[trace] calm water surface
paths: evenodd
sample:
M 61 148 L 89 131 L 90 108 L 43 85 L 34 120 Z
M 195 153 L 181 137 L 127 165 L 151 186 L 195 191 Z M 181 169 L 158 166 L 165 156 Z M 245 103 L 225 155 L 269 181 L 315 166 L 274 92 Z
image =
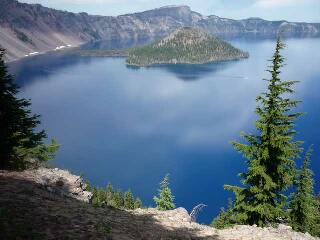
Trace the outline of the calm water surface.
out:
M 240 131 L 253 132 L 255 97 L 265 88 L 265 82 L 260 80 L 267 77 L 266 66 L 275 46 L 274 40 L 231 40 L 234 45 L 250 53 L 250 58 L 246 60 L 199 65 L 167 65 L 144 68 L 126 67 L 124 58 L 78 57 L 63 53 L 41 56 L 11 64 L 11 71 L 16 75 L 18 83 L 22 86 L 21 96 L 32 99 L 32 110 L 42 115 L 42 128 L 46 129 L 50 138 L 55 137 L 62 146 L 53 164 L 70 170 L 76 173 L 84 173 L 85 177 L 94 184 L 104 186 L 110 181 L 116 186 L 122 189 L 131 188 L 134 193 L 142 198 L 146 205 L 153 205 L 152 197 L 156 192 L 159 182 L 166 173 L 170 173 L 173 192 L 176 197 L 176 205 L 189 209 L 200 202 L 209 205 L 201 214 L 199 221 L 209 223 L 232 194 L 223 190 L 223 184 L 238 184 L 237 174 L 245 167 L 243 157 L 235 152 L 228 141 L 239 138 Z M 317 190 L 319 190 L 320 170 L 320 79 L 320 38 L 316 39 L 294 39 L 286 40 L 287 48 L 284 52 L 288 64 L 283 71 L 283 78 L 302 81 L 296 87 L 296 98 L 304 100 L 298 109 L 308 113 L 297 122 L 298 138 L 305 141 L 306 145 L 315 144 L 315 150 L 313 158 L 313 169 L 317 176 Z

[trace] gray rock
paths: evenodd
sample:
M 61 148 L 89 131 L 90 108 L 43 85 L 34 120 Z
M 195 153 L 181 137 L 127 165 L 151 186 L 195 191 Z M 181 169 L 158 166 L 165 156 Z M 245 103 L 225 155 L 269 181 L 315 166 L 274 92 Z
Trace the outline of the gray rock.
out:
M 50 192 L 55 193 L 61 196 L 71 197 L 84 202 L 90 202 L 92 197 L 92 193 L 87 191 L 86 190 L 86 185 L 81 177 L 74 175 L 69 172 L 65 170 L 61 170 L 57 168 L 52 169 L 46 168 L 39 168 L 37 169 L 24 171 L 24 174 L 29 178 L 41 185 Z

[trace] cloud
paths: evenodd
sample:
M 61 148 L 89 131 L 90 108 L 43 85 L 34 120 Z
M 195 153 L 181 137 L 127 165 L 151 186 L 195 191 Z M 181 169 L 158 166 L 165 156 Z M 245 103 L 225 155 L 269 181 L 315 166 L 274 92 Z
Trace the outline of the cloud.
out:
M 302 4 L 305 4 L 311 1 L 309 0 L 258 0 L 253 4 L 255 7 L 266 8 L 282 7 L 289 6 L 294 6 Z

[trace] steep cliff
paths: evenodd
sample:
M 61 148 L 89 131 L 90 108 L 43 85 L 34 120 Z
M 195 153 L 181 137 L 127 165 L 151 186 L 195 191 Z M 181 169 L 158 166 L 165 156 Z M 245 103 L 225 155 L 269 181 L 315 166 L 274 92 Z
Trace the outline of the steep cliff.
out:
M 0 45 L 8 50 L 7 60 L 15 60 L 30 54 L 35 54 L 55 49 L 62 46 L 75 46 L 89 41 L 96 40 L 125 39 L 144 39 L 164 37 L 178 28 L 188 26 L 199 27 L 204 29 L 215 35 L 223 35 L 230 36 L 242 34 L 249 34 L 272 35 L 283 32 L 290 36 L 313 36 L 319 34 L 320 30 L 320 24 L 298 23 L 291 23 L 284 21 L 266 21 L 262 19 L 254 18 L 242 20 L 235 20 L 222 18 L 215 16 L 204 16 L 191 10 L 188 6 L 169 6 L 143 12 L 118 16 L 116 17 L 89 15 L 86 13 L 72 13 L 64 11 L 60 11 L 44 7 L 38 4 L 29 4 L 21 3 L 15 0 L 0 0 Z

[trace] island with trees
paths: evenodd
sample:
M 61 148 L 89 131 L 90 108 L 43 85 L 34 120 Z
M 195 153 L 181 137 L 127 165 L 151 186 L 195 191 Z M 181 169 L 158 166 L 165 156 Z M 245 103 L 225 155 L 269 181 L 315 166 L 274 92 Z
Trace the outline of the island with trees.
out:
M 145 66 L 156 64 L 201 64 L 218 61 L 235 60 L 249 57 L 248 53 L 241 50 L 224 41 L 214 37 L 205 31 L 198 28 L 184 27 L 175 31 L 165 38 L 145 46 L 137 47 L 130 50 L 126 62 L 128 65 Z

